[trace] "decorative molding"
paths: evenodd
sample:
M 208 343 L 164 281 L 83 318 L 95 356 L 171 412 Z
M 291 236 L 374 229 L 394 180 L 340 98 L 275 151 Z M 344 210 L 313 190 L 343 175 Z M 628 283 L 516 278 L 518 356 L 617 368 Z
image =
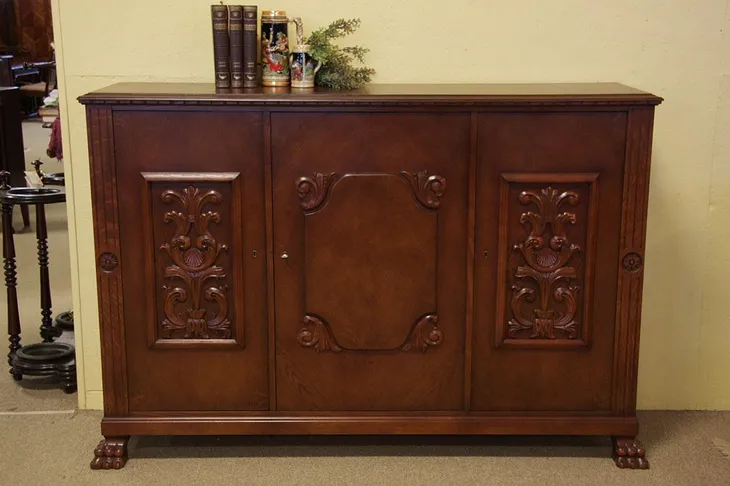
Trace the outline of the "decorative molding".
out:
M 429 314 L 424 316 L 416 323 L 411 332 L 408 339 L 400 348 L 403 351 L 412 351 L 410 350 L 425 352 L 429 346 L 438 346 L 442 343 L 443 337 L 443 333 L 438 326 L 438 316 L 433 314 Z
M 642 255 L 636 252 L 631 251 L 626 253 L 622 259 L 622 266 L 625 271 L 630 273 L 634 273 L 638 272 L 642 269 L 643 265 L 643 259 Z
M 645 456 L 645 448 L 641 442 L 633 438 L 613 437 L 613 456 L 615 463 L 619 468 L 642 469 L 649 469 L 649 463 Z
M 113 272 L 117 268 L 118 264 L 118 260 L 116 256 L 109 252 L 104 252 L 99 256 L 98 261 L 99 268 L 103 271 L 107 273 Z
M 297 340 L 301 346 L 313 348 L 318 353 L 328 351 L 339 353 L 343 351 L 356 352 L 385 353 L 401 351 L 405 352 L 416 351 L 426 352 L 429 347 L 439 346 L 443 340 L 443 333 L 438 326 L 438 316 L 434 314 L 424 315 L 415 322 L 403 344 L 395 348 L 389 349 L 351 349 L 341 346 L 337 341 L 329 324 L 323 319 L 317 316 L 306 314 L 303 320 L 303 326 L 297 336 Z
M 394 97 L 381 98 L 365 95 L 359 99 L 352 97 L 339 99 L 330 97 L 296 99 L 290 97 L 268 98 L 220 98 L 182 98 L 178 97 L 162 98 L 129 98 L 128 94 L 124 99 L 112 96 L 93 95 L 79 98 L 80 103 L 87 105 L 148 106 L 204 106 L 303 107 L 436 107 L 604 107 L 652 106 L 661 103 L 661 98 L 647 97 L 602 98 L 598 97 L 569 99 L 528 96 L 518 99 L 501 99 L 492 97 L 476 99 L 456 95 L 448 97 L 420 97 L 411 96 L 407 99 Z
M 429 175 L 426 170 L 415 173 L 403 171 L 398 174 L 409 184 L 415 198 L 419 205 L 426 209 L 439 209 L 441 203 L 441 199 L 446 189 L 446 179 L 438 175 Z
M 577 277 L 576 268 L 567 265 L 573 254 L 581 251 L 580 247 L 569 242 L 565 229 L 566 224 L 576 224 L 576 214 L 571 212 L 559 212 L 564 203 L 576 207 L 579 202 L 578 193 L 571 191 L 558 191 L 550 186 L 540 191 L 522 191 L 517 199 L 524 205 L 534 204 L 538 208 L 538 212 L 527 211 L 521 214 L 520 223 L 529 225 L 529 232 L 524 242 L 514 245 L 513 250 L 521 253 L 528 266 L 518 266 L 514 277 L 524 282 L 532 281 L 537 290 L 526 284 L 512 286 L 513 295 L 511 301 L 512 318 L 507 324 L 507 336 L 512 339 L 517 338 L 520 331 L 530 330 L 529 339 L 555 339 L 557 330 L 567 339 L 576 339 L 578 335 L 578 324 L 575 319 L 577 308 L 576 295 L 580 288 L 573 282 Z M 534 302 L 537 298 L 539 306 L 534 309 L 534 317 L 525 315 L 524 304 Z M 553 307 L 553 301 L 563 303 L 563 311 L 558 310 Z M 546 235 L 549 227 L 552 235 L 548 241 Z
M 121 250 L 115 152 L 112 108 L 89 106 L 87 110 L 87 119 L 95 242 L 96 255 L 107 253 L 118 256 L 117 266 L 114 272 L 105 272 L 101 267 L 97 267 L 97 285 L 101 343 L 103 394 L 104 413 L 108 416 L 122 416 L 127 414 L 129 410 L 127 376 L 123 281 L 124 263 L 121 257 Z
M 315 172 L 312 177 L 301 177 L 296 182 L 296 188 L 297 194 L 300 199 L 300 205 L 303 210 L 312 212 L 318 210 L 326 201 L 331 191 L 332 186 L 342 177 L 336 173 L 324 174 Z
M 614 362 L 612 392 L 612 409 L 614 413 L 624 415 L 634 415 L 636 410 L 636 397 L 643 280 L 643 256 L 645 247 L 652 141 L 654 107 L 637 107 L 628 111 L 626 147 L 623 174 L 621 225 L 619 243 L 622 255 L 617 263 L 618 278 L 614 343 Z M 625 261 L 625 257 L 631 253 L 641 256 L 641 266 L 637 271 L 631 272 L 624 266 L 628 264 L 630 269 L 636 264 L 636 260 Z
M 205 205 L 219 205 L 223 199 L 219 191 L 211 190 L 203 192 L 191 184 L 181 191 L 167 190 L 161 194 L 161 200 L 166 204 L 178 203 L 184 208 L 184 213 L 173 211 L 165 212 L 164 222 L 176 224 L 175 233 L 170 242 L 162 244 L 160 249 L 166 252 L 174 263 L 165 267 L 164 278 L 170 280 L 178 279 L 185 283 L 185 287 L 164 285 L 164 311 L 166 318 L 161 322 L 162 337 L 166 339 L 231 339 L 231 322 L 227 319 L 228 303 L 225 284 L 205 287 L 209 281 L 223 281 L 226 277 L 223 268 L 215 264 L 220 253 L 229 249 L 216 241 L 209 228 L 211 222 L 220 223 L 220 213 L 211 211 L 203 212 Z M 203 306 L 203 300 L 216 303 L 219 309 L 219 313 L 209 313 Z M 194 239 L 189 236 L 193 228 L 196 235 Z M 181 304 L 186 304 L 185 308 L 178 310 Z
M 303 322 L 303 327 L 299 332 L 297 336 L 297 340 L 302 347 L 312 347 L 318 353 L 325 351 L 341 352 L 343 348 L 337 343 L 328 325 L 318 317 L 310 315 L 305 315 Z

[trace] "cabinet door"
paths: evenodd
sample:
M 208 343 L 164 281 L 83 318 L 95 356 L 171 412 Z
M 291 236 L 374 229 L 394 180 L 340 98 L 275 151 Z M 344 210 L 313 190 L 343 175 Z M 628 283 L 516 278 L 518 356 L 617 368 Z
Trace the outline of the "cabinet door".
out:
M 472 409 L 500 411 L 608 411 L 611 405 L 616 295 L 626 117 L 623 112 L 565 113 L 482 114 L 478 123 L 479 148 L 477 174 L 475 297 Z
M 122 257 L 125 263 L 123 287 L 129 399 L 129 409 L 134 412 L 159 411 L 265 410 L 269 408 L 267 360 L 265 234 L 263 192 L 263 131 L 261 114 L 222 112 L 182 112 L 115 111 L 114 124 Z
M 464 340 L 469 117 L 461 114 L 272 114 L 272 125 L 276 323 L 277 406 L 279 410 L 455 410 L 463 407 Z

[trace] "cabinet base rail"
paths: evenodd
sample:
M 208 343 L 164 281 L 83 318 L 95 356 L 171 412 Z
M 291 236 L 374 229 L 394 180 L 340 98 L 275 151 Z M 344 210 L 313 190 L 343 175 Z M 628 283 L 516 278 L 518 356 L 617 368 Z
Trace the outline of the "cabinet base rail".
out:
M 130 435 L 494 435 L 548 435 L 611 436 L 613 441 L 613 459 L 619 468 L 645 469 L 649 467 L 644 446 L 635 439 L 638 432 L 638 422 L 635 417 L 597 416 L 578 417 L 560 416 L 408 415 L 278 415 L 269 415 L 105 417 L 102 422 L 102 432 L 105 437 L 95 450 L 95 457 L 91 465 L 93 469 L 120 469 L 127 461 L 127 445 Z

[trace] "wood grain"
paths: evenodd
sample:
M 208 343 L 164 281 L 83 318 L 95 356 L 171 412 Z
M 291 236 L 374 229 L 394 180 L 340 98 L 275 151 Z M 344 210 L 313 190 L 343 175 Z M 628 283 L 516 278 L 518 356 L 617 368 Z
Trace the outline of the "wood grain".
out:
M 107 107 L 95 107 L 89 106 L 87 110 L 90 164 L 95 241 L 97 263 L 103 254 L 105 260 L 111 255 L 116 259 L 117 265 L 110 273 L 97 264 L 97 281 L 100 324 L 104 409 L 106 415 L 122 415 L 128 413 L 128 396 L 123 285 L 123 273 L 124 265 L 120 250 L 119 213 L 113 127 L 112 122 L 112 109 Z
M 474 278 L 475 258 L 481 257 L 475 254 L 476 182 L 477 154 L 479 150 L 478 131 L 478 117 L 476 113 L 471 113 L 470 122 L 470 145 L 468 201 L 467 234 L 466 269 L 466 304 L 465 329 L 464 376 L 464 410 L 468 412 L 471 408 L 472 376 L 472 370 L 474 341 Z M 486 251 L 482 257 L 486 260 L 489 256 Z
M 265 106 L 269 108 L 279 107 L 378 106 L 403 106 L 423 108 L 429 106 L 483 107 L 554 106 L 608 106 L 655 105 L 662 102 L 660 97 L 616 83 L 498 84 L 397 84 L 369 85 L 360 90 L 350 91 L 335 91 L 319 88 L 312 90 L 287 90 L 264 88 L 248 90 L 216 90 L 213 84 L 189 83 L 120 83 L 80 97 L 80 102 L 87 104 L 143 105 Z
M 328 414 L 316 415 L 311 413 L 299 415 L 278 414 L 274 415 L 224 416 L 211 417 L 201 416 L 113 417 L 103 418 L 102 433 L 107 436 L 120 434 L 145 435 L 279 435 L 299 434 L 318 435 L 356 434 L 361 435 L 401 434 L 416 435 L 448 434 L 471 435 L 483 434 L 500 435 L 527 434 L 566 435 L 613 435 L 635 436 L 638 430 L 637 418 L 627 417 L 544 416 L 499 416 L 411 415 L 402 414 L 378 415 L 351 414 L 347 415 Z
M 276 331 L 274 269 L 274 240 L 273 236 L 272 165 L 271 126 L 271 115 L 268 111 L 263 113 L 264 172 L 265 216 L 266 220 L 265 224 L 266 238 L 265 255 L 260 255 L 266 259 L 267 277 L 267 313 L 268 335 L 268 362 L 269 384 L 269 407 L 271 411 L 277 410 L 276 389 L 276 352 L 275 343 Z
M 619 278 L 616 305 L 616 317 L 614 351 L 613 392 L 612 410 L 619 415 L 634 415 L 636 408 L 636 397 L 643 277 L 643 258 L 645 245 L 649 184 L 654 108 L 632 108 L 629 113 L 626 131 L 627 135 L 622 198 L 621 226 L 619 239 L 620 243 L 620 253 L 616 263 Z M 626 255 L 637 255 L 638 259 L 630 267 L 626 262 Z

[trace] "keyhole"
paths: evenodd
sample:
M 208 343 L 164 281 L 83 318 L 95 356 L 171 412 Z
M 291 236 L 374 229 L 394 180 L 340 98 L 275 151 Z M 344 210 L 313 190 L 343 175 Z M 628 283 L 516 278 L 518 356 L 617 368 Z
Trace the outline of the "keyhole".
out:
M 484 255 L 483 253 L 485 259 L 489 258 L 488 257 L 488 251 L 484 251 Z

